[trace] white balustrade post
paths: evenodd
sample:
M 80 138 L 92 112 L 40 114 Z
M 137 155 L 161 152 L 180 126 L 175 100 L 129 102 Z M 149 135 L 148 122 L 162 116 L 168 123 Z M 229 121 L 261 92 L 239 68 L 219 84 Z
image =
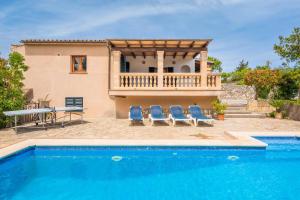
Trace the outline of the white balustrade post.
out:
M 201 88 L 207 88 L 207 73 L 208 75 L 207 64 L 208 55 L 207 51 L 201 51 L 200 54 L 200 66 L 201 72 L 200 70 L 201 76 Z
M 158 82 L 158 88 L 163 88 L 163 75 L 164 59 L 164 51 L 157 51 L 157 66 Z
M 121 56 L 121 52 L 119 51 L 112 51 L 112 63 L 113 79 L 113 87 L 115 88 L 119 88 L 120 86 L 120 72 Z

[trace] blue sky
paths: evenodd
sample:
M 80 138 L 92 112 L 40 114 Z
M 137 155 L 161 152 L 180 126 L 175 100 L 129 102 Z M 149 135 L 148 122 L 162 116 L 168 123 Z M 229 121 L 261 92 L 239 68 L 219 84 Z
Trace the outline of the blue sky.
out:
M 223 63 L 223 67 L 225 71 L 233 70 L 238 64 L 240 60 L 244 59 L 249 61 L 250 66 L 256 66 L 270 60 L 273 66 L 279 65 L 283 62 L 273 51 L 273 44 L 278 41 L 278 35 L 287 35 L 292 31 L 293 27 L 300 26 L 300 0 L 294 0 L 191 0 L 187 1 L 181 0 L 147 0 L 143 1 L 131 0 L 90 0 L 85 1 L 73 0 L 50 0 L 46 1 L 40 0 L 0 0 L 0 55 L 6 57 L 9 52 L 10 44 L 17 43 L 22 39 L 95 39 L 118 38 L 210 38 L 214 39 L 209 48 L 209 55 L 219 58 Z

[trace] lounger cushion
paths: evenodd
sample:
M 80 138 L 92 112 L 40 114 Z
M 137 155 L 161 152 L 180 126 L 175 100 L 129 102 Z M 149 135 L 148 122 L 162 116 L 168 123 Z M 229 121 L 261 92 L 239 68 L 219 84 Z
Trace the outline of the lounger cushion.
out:
M 133 120 L 141 120 L 143 119 L 142 110 L 141 106 L 131 106 L 130 109 L 130 119 Z
M 176 119 L 180 120 L 185 119 L 189 119 L 184 115 L 183 110 L 181 106 L 171 106 L 170 109 L 171 114 L 174 119 L 176 120 Z
M 163 119 L 165 118 L 161 107 L 162 106 L 156 105 L 150 107 L 151 118 L 156 119 Z
M 205 119 L 212 119 L 207 117 L 208 116 L 203 115 L 203 111 L 202 113 L 200 106 L 194 105 L 193 106 L 189 106 L 189 111 L 191 115 L 191 117 L 197 119 L 197 120 L 200 119 L 198 120 Z

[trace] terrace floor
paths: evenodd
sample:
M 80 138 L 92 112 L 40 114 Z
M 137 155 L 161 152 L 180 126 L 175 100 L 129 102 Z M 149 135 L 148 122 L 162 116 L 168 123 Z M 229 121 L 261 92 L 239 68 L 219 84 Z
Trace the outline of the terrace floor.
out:
M 6 147 L 13 144 L 29 139 L 95 139 L 118 140 L 147 140 L 151 141 L 160 140 L 170 141 L 172 140 L 205 141 L 209 144 L 212 141 L 218 142 L 227 141 L 234 143 L 239 142 L 225 132 L 238 132 L 247 135 L 286 135 L 295 133 L 295 135 L 300 135 L 300 121 L 282 120 L 266 118 L 262 119 L 225 119 L 225 121 L 216 121 L 213 127 L 201 123 L 198 128 L 187 124 L 179 124 L 175 128 L 167 124 L 156 124 L 155 126 L 151 126 L 147 119 L 144 124 L 129 125 L 128 120 L 122 119 L 103 118 L 99 119 L 87 120 L 82 124 L 75 122 L 66 126 L 64 129 L 59 126 L 53 127 L 49 127 L 48 130 L 38 129 L 19 129 L 17 134 L 13 129 L 4 129 L 0 130 L 0 148 Z

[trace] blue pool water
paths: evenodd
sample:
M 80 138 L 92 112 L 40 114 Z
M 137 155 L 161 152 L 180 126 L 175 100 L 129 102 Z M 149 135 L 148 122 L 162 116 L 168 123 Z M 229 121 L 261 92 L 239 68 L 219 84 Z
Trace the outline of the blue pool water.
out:
M 259 138 L 270 144 L 267 150 L 257 149 L 211 149 L 189 148 L 151 148 L 143 147 L 129 148 L 115 147 L 111 148 L 87 147 L 38 147 L 27 150 L 19 154 L 0 161 L 0 199 L 24 200 L 28 199 L 32 200 L 41 199 L 47 200 L 108 199 L 128 199 L 132 200 L 139 199 L 190 200 L 213 199 L 217 200 L 232 199 L 253 199 L 257 200 L 280 199 L 300 199 L 300 141 L 295 138 L 283 139 L 273 139 Z

